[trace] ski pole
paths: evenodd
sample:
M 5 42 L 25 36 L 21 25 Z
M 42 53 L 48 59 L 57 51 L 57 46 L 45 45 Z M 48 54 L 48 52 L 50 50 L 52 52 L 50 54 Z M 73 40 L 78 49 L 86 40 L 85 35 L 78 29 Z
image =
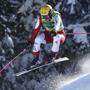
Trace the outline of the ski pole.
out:
M 86 33 L 82 32 L 78 32 L 74 33 L 66 33 L 66 35 L 72 35 L 79 34 L 77 35 L 81 34 L 85 34 L 90 35 L 90 32 Z
M 1 74 L 3 70 L 7 68 L 14 60 L 26 51 L 26 49 L 25 49 L 21 52 L 9 62 L 0 70 L 0 74 Z

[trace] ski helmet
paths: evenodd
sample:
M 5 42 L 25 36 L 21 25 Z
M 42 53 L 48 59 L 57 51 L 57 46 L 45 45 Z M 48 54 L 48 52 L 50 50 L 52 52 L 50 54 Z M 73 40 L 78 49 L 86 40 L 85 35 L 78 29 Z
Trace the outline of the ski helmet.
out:
M 43 15 L 48 15 L 50 10 L 52 10 L 52 6 L 48 4 L 47 4 L 43 6 L 42 6 L 40 10 L 40 14 Z

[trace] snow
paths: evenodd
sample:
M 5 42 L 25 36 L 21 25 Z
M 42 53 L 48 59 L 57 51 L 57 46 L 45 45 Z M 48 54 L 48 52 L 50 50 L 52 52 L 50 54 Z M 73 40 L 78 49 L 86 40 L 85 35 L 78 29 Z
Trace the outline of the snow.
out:
M 44 3 L 43 0 L 34 0 L 35 3 L 39 3 L 41 6 L 45 5 L 45 1 Z
M 90 53 L 86 55 L 85 54 L 85 58 L 84 56 L 83 58 L 79 63 L 79 65 L 81 69 L 81 71 L 75 75 L 72 75 L 61 77 L 61 80 L 58 85 L 56 89 L 57 90 L 90 90 L 90 64 L 89 66 L 90 60 Z
M 32 11 L 33 0 L 26 0 L 26 1 L 19 10 L 18 12 L 19 14 L 19 12 L 24 13 L 29 9 L 30 10 L 31 9 Z M 45 4 L 42 0 L 34 0 L 34 2 L 40 4 L 41 6 Z
M 6 17 L 2 15 L 0 15 L 0 19 L 1 18 L 5 21 L 7 21 Z
M 13 83 L 15 83 L 15 77 L 13 76 L 14 72 L 14 70 L 10 67 L 9 67 L 7 72 L 6 75 L 5 79 L 12 82 Z
M 78 78 L 70 83 L 66 85 L 59 89 L 57 90 L 90 90 L 90 74 L 87 74 L 83 76 Z
M 14 47 L 14 43 L 11 37 L 7 34 L 3 39 L 3 43 L 7 45 L 7 47 L 13 48 Z
M 81 23 L 83 24 L 75 23 L 77 24 L 72 25 L 74 24 L 71 24 L 67 27 L 65 27 L 69 30 L 73 29 L 74 37 L 72 38 L 76 41 L 74 42 L 81 43 L 79 42 L 86 43 L 88 44 L 89 43 L 87 39 L 87 33 L 85 29 L 83 28 L 90 25 L 90 23 Z M 76 33 L 78 34 L 75 34 Z
M 68 0 L 67 4 L 75 4 L 76 0 Z
M 20 70 L 22 71 L 26 68 L 27 68 L 28 63 L 31 61 L 32 61 L 33 56 L 29 53 L 28 53 L 24 55 L 23 55 L 21 59 L 23 61 L 20 63 L 21 67 Z
M 25 5 L 21 5 L 23 6 L 19 9 L 18 13 L 21 13 L 19 12 L 24 13 L 26 12 L 28 8 L 33 8 L 31 7 L 32 5 L 33 0 L 25 0 L 27 1 L 23 4 Z
M 61 2 L 57 3 L 57 5 L 55 6 L 55 10 L 59 12 L 60 10 L 60 8 Z
M 84 58 L 83 63 L 81 60 L 80 64 L 84 66 L 83 67 L 81 66 L 82 69 L 81 70 L 80 75 L 76 75 L 76 77 L 70 76 L 72 75 L 66 76 L 61 75 L 63 74 L 58 73 L 58 69 L 57 71 L 56 68 L 52 66 L 52 68 L 48 69 L 50 67 L 48 67 L 43 71 L 42 69 L 41 72 L 36 71 L 33 75 L 32 72 L 30 76 L 24 75 L 27 77 L 25 78 L 23 77 L 19 80 L 22 82 L 23 79 L 23 85 L 22 83 L 19 84 L 16 79 L 17 78 L 12 75 L 14 74 L 18 71 L 25 69 L 26 69 L 28 62 L 30 62 L 32 59 L 32 55 L 28 53 L 21 57 L 17 58 L 16 63 L 15 65 L 14 63 L 15 69 L 10 66 L 11 67 L 6 69 L 5 72 L 6 74 L 4 79 L 5 79 L 11 83 L 13 87 L 14 86 L 16 82 L 16 86 L 18 88 L 14 90 L 24 90 L 28 89 L 41 90 L 59 90 L 63 89 L 67 90 L 67 86 L 69 89 L 75 90 L 76 89 L 78 90 L 76 87 L 77 84 L 79 84 L 78 86 L 81 86 L 81 89 L 83 90 L 82 87 L 83 85 L 84 90 L 90 90 L 89 88 L 90 78 L 90 74 L 87 73 L 90 73 L 90 67 L 89 62 L 90 64 L 90 58 L 87 62 L 86 57 Z M 79 42 L 88 43 L 87 37 L 87 33 L 84 27 L 90 26 L 90 24 L 88 20 L 84 20 L 90 17 L 89 13 L 82 17 L 76 18 L 72 17 L 75 19 L 79 19 L 75 21 L 82 21 L 82 19 L 84 23 L 80 24 L 82 23 L 71 24 L 69 21 L 67 29 L 72 29 L 73 31 L 73 33 L 86 33 L 84 34 L 75 34 L 73 38 L 79 43 Z M 24 22 L 25 30 L 29 31 L 30 30 L 30 24 L 32 24 L 32 16 L 31 11 L 32 11 L 34 7 L 33 4 L 33 0 L 23 0 L 22 2 L 23 4 L 18 11 L 18 13 L 23 13 L 24 15 L 25 16 L 21 16 L 20 20 Z M 74 8 L 76 3 L 76 0 L 67 0 L 66 6 L 61 7 L 64 8 L 66 8 L 67 11 L 66 11 L 69 15 L 66 14 L 68 18 L 70 14 L 74 14 L 79 15 L 75 12 Z M 2 20 L 5 22 L 8 22 L 8 17 L 10 18 L 9 20 L 10 24 L 11 22 L 15 22 L 16 18 L 16 13 L 15 15 L 11 13 L 10 12 L 10 17 L 6 15 L 0 15 L 1 20 L 0 24 L 4 25 L 5 24 L 5 27 L 7 27 L 6 23 L 1 22 L 3 21 Z M 14 47 L 14 44 L 12 39 L 11 36 L 6 35 L 4 39 L 5 43 L 8 46 L 10 46 L 10 48 Z M 13 8 L 14 6 L 13 4 L 22 4 L 17 0 L 8 0 L 12 3 Z M 45 3 L 44 4 L 43 0 L 34 0 L 34 2 L 39 3 L 42 7 Z M 55 7 L 57 11 L 59 11 L 60 3 L 57 3 L 56 7 Z M 17 41 L 18 40 L 15 44 L 19 44 L 20 42 L 20 38 L 16 37 Z M 3 60 L 7 62 L 4 63 L 7 63 L 8 61 L 7 59 L 5 60 L 6 57 L 0 56 L 0 60 L 1 58 L 4 58 Z M 0 85 L 0 89 L 2 87 L 6 89 L 10 89 L 10 86 L 7 87 L 9 88 L 5 88 L 5 85 L 1 86 Z M 49 46 L 46 46 L 47 51 L 49 52 L 50 48 Z M 70 8 L 68 8 L 70 10 L 67 10 L 67 4 L 69 6 L 70 4 Z M 8 10 L 4 11 L 3 7 L 1 11 L 4 13 Z M 7 28 L 7 31 L 12 31 L 12 29 Z M 69 20 L 67 19 L 65 20 L 66 24 Z M 84 8 L 83 6 L 81 9 Z M 43 74 L 41 73 L 42 71 L 43 73 Z M 7 83 L 6 83 L 7 85 L 9 84 Z M 18 8 L 17 5 L 16 7 Z M 72 19 L 70 20 L 71 21 L 72 21 Z M 15 38 L 14 35 L 13 37 Z M 28 12 L 28 16 L 27 14 Z M 60 67 L 59 69 L 61 69 Z M 16 68 L 16 72 L 15 70 Z M 3 83 L 5 83 L 4 81 Z M 80 90 L 80 87 L 79 88 L 79 89 Z M 8 13 L 9 15 L 9 12 Z M 86 22 L 88 23 L 85 23 Z M 34 27 L 34 24 L 33 25 Z M 3 65 L 4 67 L 4 64 Z M 84 71 L 86 72 L 83 72 Z M 70 77 L 72 78 L 69 78 Z M 31 79 L 28 79 L 29 78 Z M 84 88 L 85 87 L 87 88 Z
M 67 4 L 71 4 L 70 13 L 70 14 L 74 14 L 75 13 L 74 8 L 75 3 L 76 5 L 76 0 L 68 0 Z
M 75 42 L 80 43 L 80 42 L 87 43 L 88 43 L 87 37 L 87 33 L 83 27 L 76 25 L 76 26 L 73 31 L 73 33 L 85 33 L 83 34 L 75 34 L 73 38 L 74 38 Z
M 17 0 L 9 0 L 10 3 L 15 4 L 19 4 L 19 1 Z
M 75 13 L 74 9 L 74 5 L 72 3 L 71 5 L 70 14 L 74 14 Z

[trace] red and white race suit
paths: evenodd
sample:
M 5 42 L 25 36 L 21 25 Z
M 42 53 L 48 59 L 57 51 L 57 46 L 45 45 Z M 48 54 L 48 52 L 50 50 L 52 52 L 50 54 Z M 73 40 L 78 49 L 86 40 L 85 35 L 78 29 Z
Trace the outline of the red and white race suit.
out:
M 38 16 L 37 19 L 36 25 L 34 31 L 32 32 L 31 39 L 33 43 L 34 41 L 33 50 L 33 54 L 36 54 L 34 55 L 39 54 L 40 50 L 40 46 L 43 42 L 43 44 L 49 43 L 52 43 L 52 46 L 51 51 L 54 52 L 58 52 L 59 50 L 60 44 L 63 43 L 64 43 L 65 39 L 65 34 L 63 25 L 60 15 L 56 15 L 53 17 L 54 23 L 53 31 L 49 31 L 47 27 L 45 27 L 45 31 L 42 33 L 40 33 L 40 30 L 43 24 L 43 22 L 41 16 Z M 54 34 L 54 36 L 51 35 Z

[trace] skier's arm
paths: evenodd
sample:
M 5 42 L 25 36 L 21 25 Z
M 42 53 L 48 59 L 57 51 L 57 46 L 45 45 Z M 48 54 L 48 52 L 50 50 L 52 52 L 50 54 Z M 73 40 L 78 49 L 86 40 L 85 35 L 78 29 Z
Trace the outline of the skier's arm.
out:
M 55 15 L 54 20 L 54 29 L 56 33 L 56 34 L 53 38 L 53 45 L 55 41 L 56 42 L 61 41 L 59 42 L 64 43 L 65 39 L 65 35 L 66 37 L 64 30 L 64 28 L 60 15 Z
M 54 29 L 56 33 L 63 30 L 64 28 L 60 15 L 55 15 L 54 18 Z
M 35 28 L 32 32 L 31 36 L 30 41 L 31 42 L 33 43 L 40 30 L 42 24 L 41 21 L 41 17 L 39 15 L 37 18 L 37 22 L 36 23 Z

